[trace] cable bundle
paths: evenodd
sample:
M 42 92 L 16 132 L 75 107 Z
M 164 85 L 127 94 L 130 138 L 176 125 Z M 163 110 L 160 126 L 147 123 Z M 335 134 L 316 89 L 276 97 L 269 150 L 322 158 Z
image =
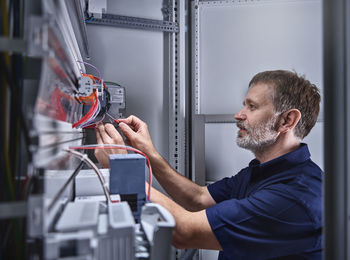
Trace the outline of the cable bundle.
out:
M 88 96 L 81 95 L 76 98 L 80 103 L 90 105 L 91 103 L 91 107 L 87 114 L 85 115 L 78 121 L 71 126 L 74 128 L 92 128 L 96 126 L 100 122 L 104 120 L 107 113 L 108 107 L 102 107 L 102 106 L 98 98 L 99 89 L 100 87 L 101 94 L 103 99 L 105 95 L 108 101 L 109 97 L 109 93 L 105 83 L 102 79 L 101 74 L 97 67 L 89 63 L 82 61 L 76 61 L 79 63 L 87 65 L 95 69 L 99 76 L 95 76 L 90 74 L 86 74 L 81 71 L 83 77 L 87 77 L 91 79 L 94 88 L 93 93 Z M 107 82 L 112 85 L 121 86 L 113 82 Z M 115 118 L 109 116 L 113 119 Z M 99 120 L 96 119 L 99 118 Z
M 91 107 L 89 111 L 78 121 L 71 126 L 74 128 L 83 128 L 88 126 L 92 124 L 94 124 L 96 118 L 100 112 L 101 108 L 97 93 L 97 92 L 96 88 L 93 93 L 94 94 L 94 98 L 93 98 Z

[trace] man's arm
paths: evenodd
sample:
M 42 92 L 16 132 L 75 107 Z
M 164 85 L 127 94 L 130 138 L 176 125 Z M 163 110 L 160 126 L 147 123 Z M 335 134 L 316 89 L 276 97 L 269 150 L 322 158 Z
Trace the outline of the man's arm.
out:
M 202 187 L 194 183 L 175 171 L 170 166 L 161 156 L 156 150 L 153 145 L 149 134 L 147 125 L 136 117 L 131 116 L 126 119 L 120 119 L 120 128 L 127 139 L 127 142 L 147 155 L 151 162 L 153 173 L 161 185 L 174 200 L 186 209 L 190 211 L 198 211 L 209 207 L 216 204 L 206 187 Z M 117 144 L 124 145 L 123 139 L 113 125 L 109 124 L 104 125 L 100 124 L 96 130 L 97 140 L 98 144 Z M 105 150 L 95 150 L 96 157 L 103 167 L 109 167 L 109 162 L 108 153 L 124 153 L 125 151 L 116 149 L 115 151 Z
M 218 250 L 222 250 L 221 246 L 215 236 L 211 228 L 207 218 L 205 210 L 203 210 L 196 212 L 190 212 L 186 210 L 173 201 L 163 194 L 156 190 L 157 189 L 152 188 L 151 195 L 152 193 L 152 201 L 161 205 L 167 209 L 175 218 L 176 225 L 173 232 L 173 245 L 177 248 L 185 249 L 186 248 L 196 248 Z
M 148 128 L 146 124 L 135 116 L 131 116 L 126 119 L 121 119 L 119 126 L 121 130 L 131 145 L 145 153 L 151 161 L 152 169 L 154 175 L 165 190 L 174 200 L 186 209 L 190 211 L 199 211 L 216 204 L 205 186 L 203 187 L 196 184 L 183 176 L 170 167 L 170 166 L 155 149 L 149 134 Z
M 198 185 L 188 179 L 177 172 L 158 154 L 151 159 L 153 173 L 159 182 L 166 191 L 173 199 L 173 200 L 179 204 L 187 210 L 193 212 L 202 210 L 207 208 L 216 204 L 208 191 L 207 187 Z

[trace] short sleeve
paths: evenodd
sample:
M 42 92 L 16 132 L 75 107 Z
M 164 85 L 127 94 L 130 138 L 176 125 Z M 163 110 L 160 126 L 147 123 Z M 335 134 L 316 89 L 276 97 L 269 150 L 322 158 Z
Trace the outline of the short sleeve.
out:
M 222 248 L 226 259 L 263 259 L 276 257 L 310 250 L 310 244 L 314 247 L 320 246 L 321 228 L 314 225 L 314 223 L 303 206 L 291 195 L 287 192 L 283 192 L 283 184 L 278 184 L 279 187 L 271 187 L 261 190 L 242 200 L 232 199 L 221 202 L 206 210 L 207 217 L 211 227 Z M 255 252 L 259 252 L 258 256 Z
M 243 169 L 237 174 L 229 178 L 227 177 L 212 184 L 211 184 L 207 187 L 210 194 L 215 201 L 217 203 L 232 198 L 239 198 L 240 190 L 242 187 L 247 186 L 242 183 L 244 182 L 248 182 L 249 178 L 247 178 L 249 173 L 248 174 L 247 169 Z

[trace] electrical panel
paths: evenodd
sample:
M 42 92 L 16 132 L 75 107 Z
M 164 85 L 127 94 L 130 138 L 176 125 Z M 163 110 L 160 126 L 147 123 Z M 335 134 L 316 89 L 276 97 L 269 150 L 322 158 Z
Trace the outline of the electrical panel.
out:
M 1 29 L 5 27 L 10 30 L 23 29 L 23 35 L 14 37 L 1 37 L 1 60 L 5 70 L 1 72 L 6 78 L 10 91 L 4 94 L 5 106 L 12 109 L 5 116 L 6 123 L 11 122 L 11 126 L 5 126 L 1 137 L 11 136 L 11 145 L 16 147 L 11 155 L 11 162 L 5 164 L 9 177 L 8 188 L 1 182 L 1 187 L 9 190 L 9 196 L 4 196 L 3 200 L 21 200 L 21 204 L 13 203 L 8 217 L 16 217 L 18 208 L 22 218 L 15 232 L 12 225 L 2 220 L 0 227 L 2 233 L 11 234 L 0 240 L 5 249 L 20 248 L 17 252 L 10 250 L 4 250 L 4 259 L 62 259 L 170 259 L 172 232 L 175 225 L 174 219 L 168 211 L 160 206 L 152 203 L 146 196 L 145 186 L 146 162 L 145 157 L 134 154 L 125 155 L 129 163 L 124 171 L 137 171 L 129 179 L 124 176 L 116 180 L 123 184 L 137 180 L 137 185 L 131 185 L 138 190 L 116 190 L 115 177 L 110 178 L 110 172 L 119 172 L 121 166 L 114 163 L 118 158 L 111 158 L 111 169 L 101 169 L 88 156 L 84 146 L 89 138 L 90 130 L 102 123 L 116 123 L 118 118 L 126 117 L 128 105 L 127 95 L 129 90 L 122 84 L 105 77 L 91 60 L 86 24 L 94 19 L 104 19 L 108 8 L 107 1 L 75 0 L 32 0 L 21 7 L 12 1 L 1 4 L 2 14 Z M 159 28 L 175 31 L 174 23 L 158 21 Z M 11 64 L 15 69 L 11 70 L 7 62 L 8 56 L 18 59 Z M 2 24 L 6 19 L 10 11 L 9 21 L 14 25 Z M 17 115 L 13 123 L 7 116 Z M 20 158 L 13 161 L 14 169 L 11 174 L 12 158 Z M 16 132 L 11 134 L 12 125 L 16 125 Z M 17 23 L 21 23 L 21 28 L 17 28 Z M 150 22 L 145 18 L 142 23 Z M 13 82 L 16 77 L 20 79 Z

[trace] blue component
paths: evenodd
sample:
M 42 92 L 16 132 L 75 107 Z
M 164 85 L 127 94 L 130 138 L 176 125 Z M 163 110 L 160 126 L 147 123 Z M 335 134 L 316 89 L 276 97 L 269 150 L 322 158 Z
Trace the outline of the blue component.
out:
M 145 203 L 146 199 L 145 188 L 145 184 L 146 158 L 138 154 L 113 154 L 109 156 L 110 160 L 110 194 L 119 194 L 122 201 L 127 201 L 129 204 L 136 220 L 139 221 L 142 207 Z

